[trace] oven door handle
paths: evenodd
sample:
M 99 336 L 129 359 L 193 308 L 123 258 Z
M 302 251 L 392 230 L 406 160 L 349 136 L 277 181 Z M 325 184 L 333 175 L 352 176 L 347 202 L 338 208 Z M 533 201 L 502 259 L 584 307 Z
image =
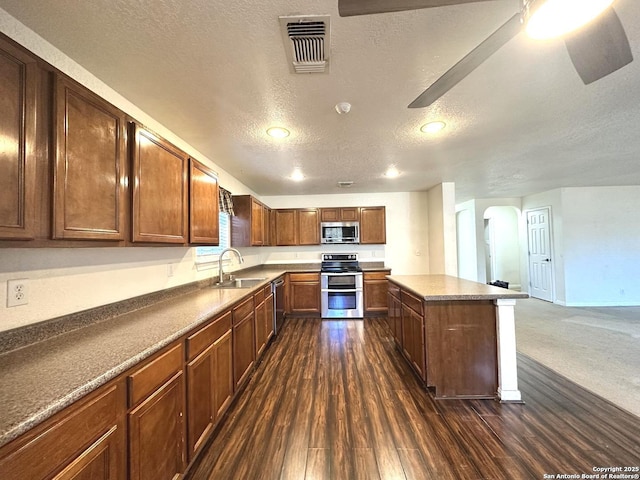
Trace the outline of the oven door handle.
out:
M 353 276 L 362 275 L 362 272 L 321 272 L 321 276 L 331 277 L 332 276 L 349 276 L 349 275 Z
M 321 289 L 322 292 L 339 293 L 356 293 L 361 292 L 364 290 L 362 289 Z

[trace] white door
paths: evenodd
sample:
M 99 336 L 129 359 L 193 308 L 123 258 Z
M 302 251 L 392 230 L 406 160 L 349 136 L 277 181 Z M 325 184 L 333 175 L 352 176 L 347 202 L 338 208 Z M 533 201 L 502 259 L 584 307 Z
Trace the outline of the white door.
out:
M 542 208 L 527 212 L 528 241 L 529 253 L 529 267 L 530 289 L 529 294 L 533 297 L 548 301 L 553 301 L 553 294 L 552 283 L 553 276 L 551 250 L 550 217 L 550 208 Z

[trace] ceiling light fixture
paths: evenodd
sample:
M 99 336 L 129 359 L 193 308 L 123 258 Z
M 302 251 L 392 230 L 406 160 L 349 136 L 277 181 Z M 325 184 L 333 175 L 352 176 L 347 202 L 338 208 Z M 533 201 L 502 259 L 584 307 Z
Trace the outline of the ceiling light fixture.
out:
M 385 175 L 387 178 L 394 178 L 399 176 L 401 174 L 400 173 L 396 167 L 397 166 L 393 165 L 389 167 L 386 172 Z
M 445 122 L 439 121 L 434 121 L 423 125 L 420 129 L 423 133 L 433 134 L 438 132 L 445 128 L 446 125 Z
M 351 108 L 351 104 L 347 102 L 339 102 L 339 103 L 335 105 L 335 110 L 336 110 L 338 114 L 345 114 L 349 113 Z
M 285 138 L 289 136 L 290 134 L 289 130 L 286 129 L 282 127 L 272 127 L 268 129 L 267 128 L 266 132 L 268 135 L 274 138 Z
M 526 32 L 531 38 L 540 39 L 548 39 L 566 34 L 584 25 L 594 19 L 612 4 L 614 0 L 527 0 L 524 5 L 523 18 L 526 23 Z
M 290 178 L 294 181 L 301 181 L 305 178 L 302 172 L 298 169 L 295 169 Z

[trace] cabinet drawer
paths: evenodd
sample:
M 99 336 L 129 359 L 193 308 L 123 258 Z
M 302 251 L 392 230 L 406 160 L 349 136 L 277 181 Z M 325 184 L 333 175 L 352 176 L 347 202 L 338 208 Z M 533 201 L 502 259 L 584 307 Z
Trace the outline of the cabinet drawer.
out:
M 213 322 L 187 338 L 187 350 L 188 360 L 190 361 L 215 342 L 227 332 L 231 329 L 231 311 L 217 317 Z
M 365 281 L 370 280 L 385 280 L 387 275 L 389 275 L 390 271 L 376 271 L 374 272 L 364 272 L 364 279 Z
M 395 297 L 399 300 L 400 298 L 400 287 L 393 283 L 389 282 L 388 287 L 388 293 Z
M 255 306 L 257 306 L 265 301 L 265 294 L 264 289 L 260 289 L 259 291 L 254 294 L 254 298 Z
M 310 282 L 319 281 L 319 273 L 290 273 L 289 276 L 291 282 Z
M 272 294 L 271 285 L 269 285 L 264 288 L 264 295 L 265 299 L 269 297 Z
M 86 400 L 82 400 L 64 410 L 42 426 L 36 428 L 1 450 L 0 469 L 3 480 L 9 480 L 51 478 L 61 469 L 77 458 L 90 446 L 108 432 L 116 434 L 117 446 L 124 448 L 124 431 L 123 427 L 124 407 L 123 384 L 118 383 L 104 386 Z M 117 471 L 113 472 L 115 478 L 120 474 L 125 464 L 109 462 L 109 467 Z M 109 452 L 111 460 L 116 459 L 119 453 Z
M 410 308 L 415 312 L 422 316 L 423 313 L 423 300 L 414 295 L 402 289 L 401 294 L 401 299 L 402 303 Z
M 128 377 L 129 397 L 129 405 L 132 406 L 138 403 L 175 374 L 182 369 L 183 359 L 184 357 L 182 343 L 180 343 L 163 354 L 151 361 Z
M 254 309 L 254 300 L 252 295 L 245 300 L 237 306 L 233 308 L 233 324 L 236 325 L 244 319 L 250 314 L 251 314 Z

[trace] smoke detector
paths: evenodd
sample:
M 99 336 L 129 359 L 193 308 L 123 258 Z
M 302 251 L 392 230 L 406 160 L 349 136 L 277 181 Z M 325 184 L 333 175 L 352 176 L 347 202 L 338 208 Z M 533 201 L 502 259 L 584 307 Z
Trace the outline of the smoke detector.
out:
M 339 103 L 335 105 L 335 110 L 336 110 L 338 114 L 345 114 L 349 113 L 351 108 L 351 104 L 347 102 L 339 102 Z
M 328 73 L 330 41 L 330 15 L 307 15 L 305 16 L 280 16 L 279 20 L 285 49 L 291 73 Z

